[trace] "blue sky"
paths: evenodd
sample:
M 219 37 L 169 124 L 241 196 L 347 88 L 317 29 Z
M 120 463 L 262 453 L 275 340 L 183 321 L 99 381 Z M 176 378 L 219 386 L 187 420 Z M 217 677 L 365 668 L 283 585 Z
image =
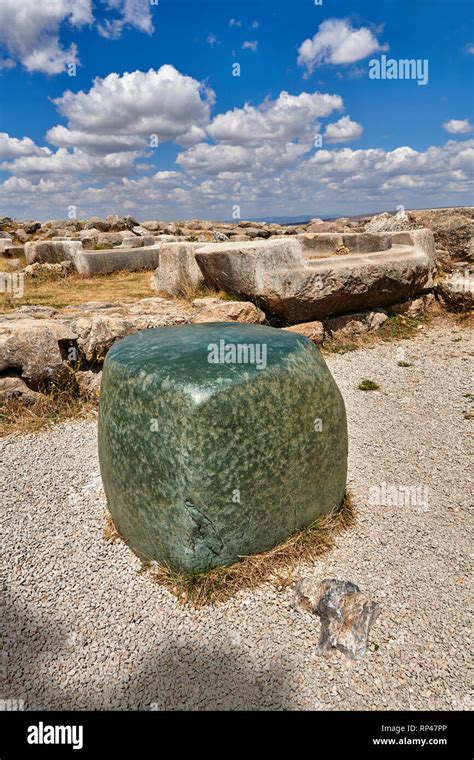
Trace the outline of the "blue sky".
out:
M 0 214 L 25 218 L 62 218 L 72 214 L 130 213 L 139 218 L 230 218 L 237 205 L 243 218 L 288 215 L 354 214 L 396 208 L 472 204 L 474 31 L 471 0 L 351 0 L 323 0 L 320 6 L 312 0 L 239 0 L 56 0 L 41 7 L 35 0 L 2 0 L 0 7 Z M 393 62 L 398 79 L 370 79 L 370 67 L 384 56 Z M 412 59 L 425 67 L 428 83 L 404 77 L 397 62 Z M 240 65 L 240 76 L 233 76 L 235 64 Z

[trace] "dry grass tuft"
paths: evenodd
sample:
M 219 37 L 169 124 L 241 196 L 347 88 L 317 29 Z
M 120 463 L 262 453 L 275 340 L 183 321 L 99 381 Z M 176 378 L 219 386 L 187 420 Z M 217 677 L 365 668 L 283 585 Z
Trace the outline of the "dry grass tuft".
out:
M 215 568 L 206 572 L 192 573 L 182 573 L 172 570 L 169 566 L 156 563 L 145 563 L 142 570 L 149 575 L 153 581 L 165 587 L 183 604 L 188 604 L 198 608 L 206 605 L 226 602 L 241 590 L 254 588 L 264 583 L 270 583 L 280 589 L 294 586 L 297 580 L 294 574 L 295 569 L 300 563 L 314 561 L 335 546 L 335 536 L 355 523 L 355 510 L 352 494 L 348 491 L 341 507 L 319 519 L 309 526 L 267 552 L 256 555 L 242 557 L 240 561 L 231 566 Z
M 216 290 L 207 286 L 198 286 L 192 283 L 187 283 L 182 286 L 180 294 L 173 296 L 166 292 L 159 290 L 154 292 L 157 296 L 165 298 L 169 300 L 173 300 L 183 307 L 189 307 L 193 300 L 209 297 L 229 301 L 238 301 L 243 300 L 236 295 L 222 290 Z
M 106 524 L 103 531 L 103 536 L 106 541 L 113 543 L 119 540 L 122 540 L 122 537 L 117 528 L 109 511 L 106 516 Z
M 474 311 L 464 312 L 460 314 L 459 313 L 454 316 L 455 322 L 457 326 L 463 329 L 469 330 L 473 330 L 474 316 Z
M 27 264 L 25 257 L 22 255 L 16 257 L 19 261 L 19 270 L 12 270 L 9 264 L 9 260 L 0 255 L 0 271 L 8 272 L 21 271 Z
M 322 349 L 324 353 L 338 353 L 342 354 L 382 342 L 413 338 L 418 334 L 420 327 L 430 324 L 431 316 L 425 314 L 421 317 L 415 318 L 408 317 L 404 315 L 396 315 L 387 319 L 377 332 L 370 332 L 349 336 L 342 333 L 340 335 L 334 334 L 325 340 Z
M 0 406 L 0 437 L 7 435 L 33 433 L 57 423 L 73 419 L 88 419 L 96 415 L 97 402 L 93 400 L 86 400 L 78 396 L 70 386 L 63 389 L 52 386 L 47 393 L 41 394 L 33 404 L 26 404 L 20 399 L 12 399 Z
M 359 390 L 364 391 L 369 391 L 378 390 L 380 387 L 377 383 L 370 379 L 364 379 L 359 383 L 358 388 Z

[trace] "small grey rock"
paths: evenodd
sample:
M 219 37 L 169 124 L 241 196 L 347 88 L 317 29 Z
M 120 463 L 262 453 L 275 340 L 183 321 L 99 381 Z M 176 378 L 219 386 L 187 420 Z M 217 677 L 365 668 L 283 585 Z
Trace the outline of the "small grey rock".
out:
M 378 616 L 380 611 L 379 603 L 370 600 L 353 582 L 334 579 L 325 579 L 317 586 L 307 579 L 303 579 L 297 586 L 297 594 L 300 605 L 320 617 L 322 626 L 319 642 L 317 648 L 318 654 L 327 654 L 333 649 L 337 649 L 352 659 L 359 659 L 365 656 L 370 628 Z
M 212 242 L 224 242 L 229 240 L 229 237 L 223 233 L 215 230 L 212 230 L 211 236 L 212 238 Z

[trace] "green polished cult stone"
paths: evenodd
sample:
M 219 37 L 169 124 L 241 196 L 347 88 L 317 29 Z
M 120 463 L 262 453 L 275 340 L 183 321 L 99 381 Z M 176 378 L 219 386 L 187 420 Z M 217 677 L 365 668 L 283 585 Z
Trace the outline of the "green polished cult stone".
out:
M 99 419 L 99 452 L 101 472 L 109 507 L 118 531 L 141 559 L 166 563 L 178 571 L 201 571 L 236 562 L 239 557 L 267 550 L 343 503 L 347 472 L 347 425 L 343 399 L 318 349 L 304 336 L 274 328 L 234 323 L 214 323 L 144 330 L 115 343 L 106 356 L 102 378 Z

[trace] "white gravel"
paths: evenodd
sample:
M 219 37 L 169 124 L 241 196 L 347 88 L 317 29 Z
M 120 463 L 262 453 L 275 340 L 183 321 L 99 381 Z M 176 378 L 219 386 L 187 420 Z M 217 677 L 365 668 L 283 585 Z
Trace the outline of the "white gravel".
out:
M 352 580 L 383 606 L 372 632 L 370 651 L 364 661 L 354 663 L 337 654 L 325 659 L 314 653 L 319 631 L 319 620 L 294 608 L 294 591 L 279 592 L 269 585 L 240 594 L 227 604 L 198 611 L 180 606 L 173 596 L 138 573 L 139 562 L 122 542 L 108 543 L 103 539 L 105 503 L 99 475 L 95 423 L 66 423 L 41 434 L 2 439 L 1 454 L 4 476 L 3 544 L 6 563 L 6 620 L 9 634 L 7 668 L 9 683 L 1 697 L 24 700 L 27 709 L 471 709 L 468 693 L 469 517 L 469 468 L 471 463 L 472 421 L 465 419 L 473 346 L 466 331 L 450 326 L 422 331 L 416 340 L 380 345 L 327 360 L 346 400 L 350 435 L 350 483 L 360 512 L 357 526 L 338 537 L 338 547 L 313 565 L 300 567 L 298 575 L 316 578 L 335 577 Z M 427 510 L 422 503 L 393 506 L 370 503 L 370 490 L 383 482 L 397 488 L 410 485 L 429 489 Z M 379 382 L 379 392 L 360 392 L 356 386 L 365 377 Z M 415 365 L 407 369 L 396 365 L 401 358 Z

